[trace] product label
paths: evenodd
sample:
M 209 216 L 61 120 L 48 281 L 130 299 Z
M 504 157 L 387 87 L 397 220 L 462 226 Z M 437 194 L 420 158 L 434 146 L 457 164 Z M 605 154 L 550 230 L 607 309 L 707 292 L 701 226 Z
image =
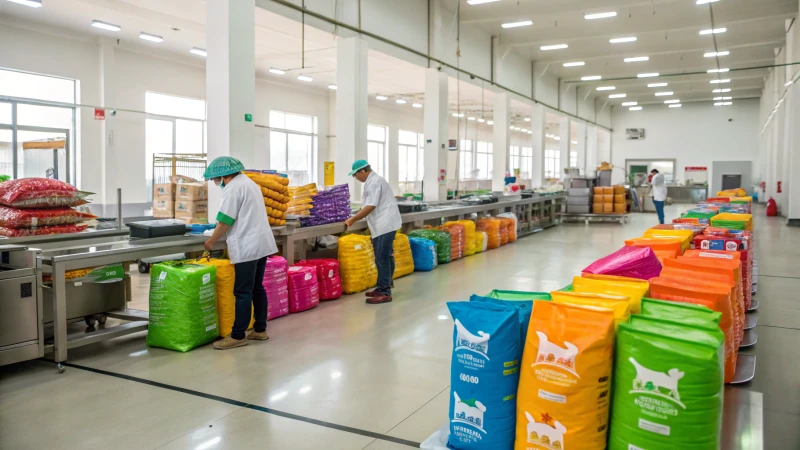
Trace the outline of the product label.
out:
M 304 281 L 308 281 L 312 279 L 312 275 L 308 273 L 304 275 Z
M 538 397 L 548 401 L 565 404 L 566 402 L 566 396 L 549 392 L 539 389 L 538 393 Z
M 702 257 L 706 257 L 731 260 L 733 259 L 733 255 L 723 254 L 704 252 L 702 252 L 698 254 Z
M 204 285 L 209 283 L 211 279 L 211 274 L 207 273 L 205 274 L 204 274 L 202 278 L 202 282 Z
M 206 332 L 213 330 L 217 328 L 217 326 L 216 324 L 212 324 L 212 325 L 206 327 Z
M 577 355 L 579 354 L 579 348 L 570 342 L 564 341 L 563 346 L 549 340 L 548 336 L 540 331 L 535 332 L 539 338 L 538 352 L 535 361 L 531 366 L 536 368 L 534 372 L 537 378 L 540 380 L 563 386 L 575 385 L 580 377 L 577 371 L 576 362 Z
M 640 418 L 638 424 L 640 429 L 662 435 L 666 436 L 670 436 L 670 427 L 668 426 L 659 424 Z
M 533 417 L 529 412 L 525 411 L 528 422 L 526 429 L 528 443 L 552 449 L 564 449 L 564 435 L 567 431 L 566 427 L 553 417 L 546 413 L 542 414 L 538 422 Z M 542 447 L 533 447 L 537 449 Z
M 354 250 L 361 250 L 362 248 L 361 244 L 357 244 L 354 246 Z
M 164 281 L 167 275 L 167 272 L 161 272 L 159 276 L 159 280 Z
M 488 434 L 485 428 L 484 417 L 487 409 L 485 405 L 476 399 L 461 399 L 456 391 L 453 392 L 455 401 L 452 422 L 466 425 L 452 427 L 453 432 L 464 442 L 478 442 L 483 439 L 481 434 Z

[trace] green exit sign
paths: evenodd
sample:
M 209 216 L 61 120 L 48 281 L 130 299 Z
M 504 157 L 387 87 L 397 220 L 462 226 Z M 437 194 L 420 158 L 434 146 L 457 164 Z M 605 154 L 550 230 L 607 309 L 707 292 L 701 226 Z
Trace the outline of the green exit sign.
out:
M 248 122 L 252 122 L 252 114 L 245 114 L 245 121 Z

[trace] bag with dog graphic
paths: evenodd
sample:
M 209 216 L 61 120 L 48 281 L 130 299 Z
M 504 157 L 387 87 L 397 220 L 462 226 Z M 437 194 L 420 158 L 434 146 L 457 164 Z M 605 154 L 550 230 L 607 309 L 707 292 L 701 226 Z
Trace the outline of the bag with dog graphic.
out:
M 715 450 L 719 448 L 722 422 L 724 359 L 724 334 L 712 320 L 705 325 L 693 326 L 649 316 L 632 316 L 629 323 L 621 324 L 618 330 L 613 403 L 608 449 L 613 450 L 645 449 L 650 450 L 697 449 Z
M 521 368 L 517 407 L 517 428 L 515 450 L 545 449 L 550 450 L 601 450 L 605 448 L 610 396 L 609 392 L 615 334 L 614 313 L 609 309 L 549 302 L 535 302 L 530 323 Z
M 509 450 L 514 447 L 516 395 L 519 376 L 520 330 L 519 309 L 514 306 L 482 302 L 449 302 L 448 307 L 455 322 L 453 337 L 453 348 L 451 368 L 450 425 L 449 448 L 460 450 L 486 449 Z

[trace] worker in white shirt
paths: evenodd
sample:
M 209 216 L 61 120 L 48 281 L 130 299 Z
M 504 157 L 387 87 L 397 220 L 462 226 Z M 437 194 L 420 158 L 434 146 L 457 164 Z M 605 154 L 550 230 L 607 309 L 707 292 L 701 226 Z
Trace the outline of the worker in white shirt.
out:
M 393 252 L 393 244 L 396 233 L 402 224 L 398 206 L 391 188 L 384 178 L 373 172 L 367 160 L 358 160 L 353 163 L 350 175 L 363 183 L 362 208 L 356 215 L 347 219 L 344 223 L 349 227 L 358 221 L 366 217 L 372 240 L 378 273 L 377 289 L 367 293 L 367 303 L 372 304 L 391 302 L 392 298 L 391 288 L 395 264 Z
M 664 175 L 659 173 L 658 169 L 652 169 L 650 182 L 651 182 L 653 197 L 653 201 L 658 217 L 660 224 L 665 224 L 664 207 L 667 196 L 667 189 Z
M 234 265 L 235 273 L 234 292 L 235 300 L 235 317 L 231 334 L 213 344 L 216 349 L 224 350 L 247 345 L 249 340 L 267 340 L 267 299 L 266 292 L 262 284 L 267 256 L 277 252 L 277 246 L 269 224 L 261 190 L 255 182 L 240 172 L 244 170 L 243 164 L 235 158 L 224 156 L 212 160 L 204 174 L 204 178 L 213 180 L 216 185 L 223 188 L 221 205 L 217 217 L 217 225 L 212 236 L 206 241 L 204 246 L 207 251 L 211 251 L 218 240 L 225 234 L 229 260 Z M 245 334 L 253 314 L 255 320 L 252 333 Z

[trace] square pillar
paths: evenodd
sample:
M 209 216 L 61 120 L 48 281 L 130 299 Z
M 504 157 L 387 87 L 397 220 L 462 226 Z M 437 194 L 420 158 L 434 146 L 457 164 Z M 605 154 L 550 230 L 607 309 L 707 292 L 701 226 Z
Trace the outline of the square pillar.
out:
M 598 157 L 598 143 L 597 128 L 593 126 L 591 127 L 587 127 L 586 133 L 585 162 L 585 167 L 587 175 L 596 169 L 599 164 Z
M 493 118 L 494 122 L 493 131 L 493 148 L 492 157 L 493 161 L 492 176 L 492 191 L 497 192 L 503 192 L 505 185 L 505 175 L 508 169 L 508 157 L 510 141 L 510 104 L 508 94 L 504 92 L 501 93 L 495 92 L 493 100 Z
M 368 43 L 359 36 L 339 39 L 337 43 L 337 59 L 336 122 L 335 184 L 349 183 L 350 187 L 351 199 L 361 201 L 361 184 L 348 175 L 355 160 L 367 158 L 368 95 L 367 87 L 368 79 Z
M 446 200 L 447 196 L 446 180 L 439 181 L 440 170 L 447 170 L 448 156 L 448 76 L 435 68 L 426 69 L 425 79 L 424 122 L 424 134 L 425 142 L 423 160 L 423 198 L 427 201 L 441 201 Z M 455 174 L 447 174 L 452 177 Z
M 586 158 L 587 124 L 580 122 L 574 122 L 578 132 L 570 137 L 570 142 L 576 141 L 578 143 L 574 145 L 571 144 L 571 149 L 577 150 L 577 167 L 587 174 Z
M 544 153 L 545 131 L 545 112 L 544 107 L 540 104 L 533 104 L 532 109 L 531 120 L 530 124 L 532 133 L 530 136 L 532 140 L 532 154 L 533 164 L 531 176 L 531 187 L 539 187 L 543 185 L 544 175 Z
M 558 177 L 560 180 L 564 180 L 566 176 L 564 173 L 564 169 L 569 167 L 570 151 L 570 143 L 571 133 L 569 117 L 564 116 L 559 119 L 560 154 L 560 158 L 559 160 L 560 164 Z

